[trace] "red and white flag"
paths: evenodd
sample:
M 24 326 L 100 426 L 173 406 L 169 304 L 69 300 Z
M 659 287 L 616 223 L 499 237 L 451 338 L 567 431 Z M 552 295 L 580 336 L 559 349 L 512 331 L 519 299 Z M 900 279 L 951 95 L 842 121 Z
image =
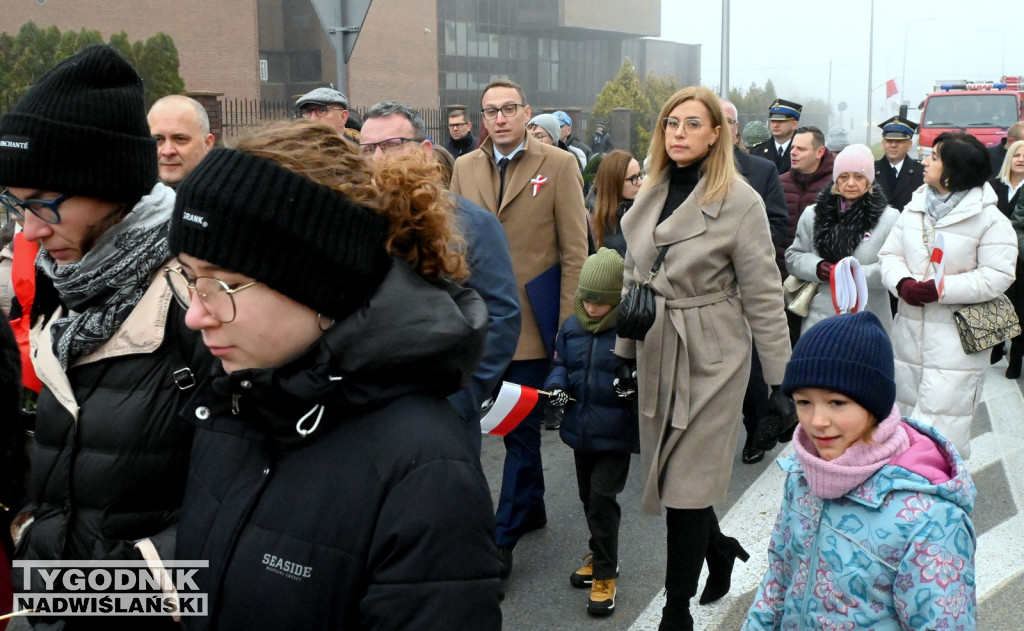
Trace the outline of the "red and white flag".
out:
M 516 428 L 523 419 L 533 410 L 538 400 L 538 390 L 528 387 L 503 381 L 500 391 L 493 404 L 481 420 L 481 433 L 499 436 L 504 436 Z
M 942 297 L 944 290 L 944 267 L 945 263 L 944 258 L 944 237 L 943 233 L 938 233 L 935 240 L 935 244 L 932 251 L 929 264 L 934 266 L 935 273 L 933 279 L 939 296 Z
M 891 98 L 899 92 L 895 79 L 891 79 L 886 82 L 886 99 Z

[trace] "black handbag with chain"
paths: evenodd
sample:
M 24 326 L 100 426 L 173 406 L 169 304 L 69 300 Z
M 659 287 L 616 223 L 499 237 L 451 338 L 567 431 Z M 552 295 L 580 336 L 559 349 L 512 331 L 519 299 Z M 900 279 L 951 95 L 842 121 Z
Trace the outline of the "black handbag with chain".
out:
M 642 341 L 653 324 L 656 315 L 655 306 L 655 298 L 657 294 L 650 284 L 660 268 L 665 256 L 668 246 L 661 247 L 645 283 L 633 285 L 621 303 L 616 330 L 618 337 Z

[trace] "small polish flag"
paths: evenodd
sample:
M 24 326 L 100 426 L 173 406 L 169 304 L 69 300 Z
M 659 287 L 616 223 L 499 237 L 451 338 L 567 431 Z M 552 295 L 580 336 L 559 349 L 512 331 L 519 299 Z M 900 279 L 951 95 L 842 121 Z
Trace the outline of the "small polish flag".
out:
M 504 436 L 516 428 L 519 424 L 533 409 L 537 403 L 539 393 L 536 389 L 507 382 L 503 382 L 500 391 L 493 404 L 481 420 L 481 430 L 483 434 Z
M 886 99 L 890 98 L 895 95 L 899 92 L 895 79 L 891 79 L 886 82 Z
M 935 274 L 933 279 L 939 296 L 942 297 L 944 292 L 944 268 L 945 264 L 944 257 L 944 237 L 943 233 L 937 233 L 935 243 L 930 259 L 930 264 L 934 266 Z

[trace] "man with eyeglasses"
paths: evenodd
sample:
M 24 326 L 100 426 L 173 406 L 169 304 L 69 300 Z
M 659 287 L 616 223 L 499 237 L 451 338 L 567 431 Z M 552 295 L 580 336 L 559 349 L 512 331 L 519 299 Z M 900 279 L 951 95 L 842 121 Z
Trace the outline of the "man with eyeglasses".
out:
M 349 119 L 349 103 L 347 97 L 339 91 L 325 87 L 319 87 L 296 99 L 295 105 L 304 117 L 320 121 L 334 128 L 339 134 L 344 136 L 346 124 Z
M 484 301 L 488 312 L 488 331 L 483 355 L 468 385 L 449 399 L 464 421 L 478 456 L 481 450 L 481 407 L 499 385 L 517 347 L 521 324 L 521 315 L 507 239 L 498 220 L 483 208 L 461 196 L 453 193 L 457 223 L 465 242 L 466 259 L 470 269 L 470 276 L 465 285 L 477 292 Z M 434 145 L 426 136 L 425 124 L 419 113 L 408 105 L 392 101 L 385 101 L 374 105 L 366 112 L 361 132 L 361 151 L 372 160 L 383 160 L 387 157 L 412 153 L 421 153 L 434 160 Z
M 472 132 L 472 124 L 467 118 L 465 108 L 456 108 L 450 110 L 448 114 L 448 132 L 451 139 L 444 145 L 451 155 L 456 159 L 468 153 L 476 148 L 476 139 Z
M 488 136 L 479 149 L 456 160 L 450 189 L 494 213 L 499 218 L 508 238 L 522 313 L 522 330 L 513 359 L 502 380 L 541 389 L 548 374 L 555 335 L 561 322 L 573 313 L 573 304 L 580 271 L 588 252 L 586 216 L 582 191 L 582 177 L 575 157 L 566 151 L 541 143 L 526 132 L 531 110 L 521 86 L 504 78 L 491 83 L 482 92 L 481 111 Z M 540 434 L 543 406 L 537 405 L 522 423 L 505 437 L 506 459 L 496 518 L 496 539 L 506 575 L 512 570 L 512 550 L 522 534 L 546 525 L 543 473 L 540 450 Z
M 740 148 L 740 138 L 737 107 L 731 102 L 723 99 L 721 102 L 733 144 L 733 155 L 737 170 L 761 197 L 764 203 L 770 227 L 772 241 L 776 251 L 776 264 L 785 273 L 785 246 L 789 224 L 789 215 L 781 185 L 780 177 L 773 163 L 754 154 L 748 154 Z M 752 345 L 752 360 L 747 389 L 743 403 L 743 423 L 747 433 L 741 460 L 746 464 L 753 464 L 764 459 L 765 452 L 754 446 L 753 439 L 759 419 L 765 418 L 769 413 L 767 407 L 770 390 L 763 376 L 761 364 L 756 349 Z
M 37 403 L 32 453 L 32 507 L 16 507 L 12 531 L 22 561 L 148 561 L 154 568 L 173 556 L 176 524 L 187 475 L 192 428 L 177 416 L 194 385 L 208 374 L 212 360 L 198 334 L 184 327 L 184 314 L 159 276 L 170 261 L 168 230 L 175 192 L 158 181 L 157 146 L 148 126 L 142 81 L 135 69 L 112 47 L 94 44 L 44 74 L 0 121 L 0 184 L 0 203 L 23 223 L 25 239 L 39 244 L 32 323 L 32 362 L 43 385 Z M 15 568 L 16 585 L 31 584 L 30 592 L 48 591 L 38 571 Z M 148 618 L 145 628 L 171 628 L 171 616 Z M 89 147 L 87 159 L 68 147 Z M 40 621 L 61 628 L 63 622 L 49 617 Z

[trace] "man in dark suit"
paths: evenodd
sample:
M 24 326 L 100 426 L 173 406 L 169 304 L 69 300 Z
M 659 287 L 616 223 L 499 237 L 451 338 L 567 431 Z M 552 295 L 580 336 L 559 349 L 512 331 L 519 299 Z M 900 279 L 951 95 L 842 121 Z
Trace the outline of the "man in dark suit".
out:
M 739 146 L 738 112 L 734 104 L 726 100 L 721 101 L 734 146 L 734 160 L 738 171 L 761 197 L 765 204 L 772 240 L 776 250 L 777 264 L 781 270 L 785 269 L 784 255 L 789 223 L 789 214 L 778 173 L 772 162 L 745 152 Z M 765 452 L 753 446 L 753 438 L 759 419 L 768 415 L 767 404 L 769 396 L 769 388 L 764 379 L 761 364 L 756 349 L 752 347 L 752 360 L 747 389 L 743 401 L 743 423 L 746 430 L 746 437 L 741 460 L 748 465 L 758 462 L 764 458 Z
M 1024 119 L 1010 126 L 1007 130 L 1006 137 L 1001 140 L 1000 143 L 992 147 L 988 148 L 991 166 L 991 178 L 997 177 L 1005 159 L 1006 152 L 1008 147 L 1018 140 L 1024 139 Z
M 898 115 L 877 126 L 882 129 L 882 145 L 885 156 L 875 162 L 875 181 L 879 183 L 891 206 L 901 211 L 910 200 L 912 195 L 923 183 L 923 166 L 917 161 L 907 156 L 912 145 L 912 141 L 917 125 Z
M 778 99 L 769 107 L 769 129 L 772 136 L 771 140 L 758 144 L 750 149 L 750 154 L 773 161 L 779 174 L 787 173 L 791 166 L 790 157 L 791 144 L 795 131 L 799 125 L 800 116 L 802 111 L 802 105 L 785 99 Z

